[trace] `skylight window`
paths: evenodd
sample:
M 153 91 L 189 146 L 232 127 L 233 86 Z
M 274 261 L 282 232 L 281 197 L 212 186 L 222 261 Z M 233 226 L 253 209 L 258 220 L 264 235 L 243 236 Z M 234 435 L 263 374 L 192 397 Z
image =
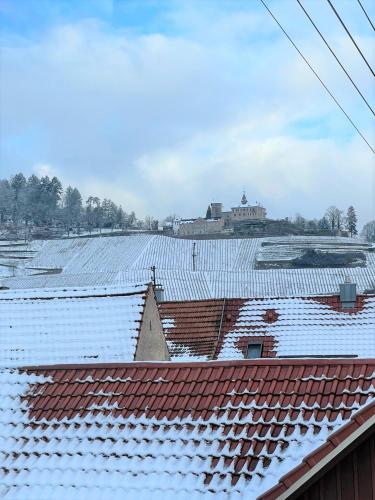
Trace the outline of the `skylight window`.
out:
M 262 343 L 250 343 L 249 345 L 248 343 L 246 357 L 248 359 L 252 359 L 261 358 L 262 356 Z

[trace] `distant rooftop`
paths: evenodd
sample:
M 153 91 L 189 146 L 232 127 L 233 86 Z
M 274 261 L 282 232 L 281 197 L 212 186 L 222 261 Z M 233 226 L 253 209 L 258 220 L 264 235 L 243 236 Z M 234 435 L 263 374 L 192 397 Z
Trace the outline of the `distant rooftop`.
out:
M 221 359 L 246 359 L 249 344 L 260 346 L 260 357 L 291 356 L 332 356 L 375 357 L 375 295 L 370 296 L 358 296 L 353 308 L 345 310 L 341 308 L 338 296 L 237 299 L 223 299 L 196 301 L 166 302 L 160 304 L 160 313 L 171 357 L 175 361 Z
M 0 365 L 5 367 L 45 364 L 68 363 L 130 361 L 134 360 L 147 289 L 147 285 L 137 286 L 112 287 L 21 290 L 10 290 L 0 291 L 0 340 L 1 344 Z

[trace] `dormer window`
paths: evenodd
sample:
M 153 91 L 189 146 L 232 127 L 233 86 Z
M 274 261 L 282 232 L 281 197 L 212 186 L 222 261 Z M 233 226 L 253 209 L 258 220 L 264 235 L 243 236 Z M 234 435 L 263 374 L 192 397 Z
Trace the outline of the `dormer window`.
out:
M 263 345 L 262 343 L 249 343 L 247 347 L 247 351 L 246 356 L 247 359 L 253 359 L 260 358 L 262 357 L 262 353 Z

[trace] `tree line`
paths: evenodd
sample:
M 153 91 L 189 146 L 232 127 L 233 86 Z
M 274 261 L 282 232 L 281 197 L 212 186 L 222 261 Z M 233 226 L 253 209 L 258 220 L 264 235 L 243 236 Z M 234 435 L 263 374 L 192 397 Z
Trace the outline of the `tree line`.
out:
M 84 201 L 77 187 L 68 186 L 65 190 L 60 180 L 56 177 L 30 175 L 27 179 L 22 172 L 7 179 L 0 179 L 0 226 L 11 228 L 16 230 L 42 228 L 46 229 L 59 228 L 68 233 L 86 231 L 90 233 L 105 228 L 125 230 L 133 228 L 137 229 L 158 230 L 158 221 L 149 215 L 143 220 L 137 219 L 135 211 L 125 212 L 123 208 L 108 198 L 101 199 L 96 196 L 90 196 Z M 299 214 L 291 221 L 297 228 L 307 232 L 318 232 L 328 234 L 338 234 L 345 229 L 351 237 L 357 235 L 357 217 L 354 207 L 350 206 L 346 212 L 332 205 L 326 211 L 323 217 L 319 219 L 306 219 Z M 375 241 L 375 221 L 370 221 L 364 226 L 361 235 L 369 241 Z M 176 216 L 166 217 L 165 221 L 172 220 Z
M 334 235 L 339 234 L 343 231 L 346 231 L 352 237 L 358 234 L 357 225 L 357 216 L 353 206 L 349 206 L 345 215 L 344 211 L 334 206 L 330 206 L 326 211 L 323 217 L 319 219 L 312 219 L 310 220 L 306 219 L 299 214 L 296 215 L 292 222 L 296 227 L 305 231 L 320 232 Z
M 51 178 L 47 176 L 39 177 L 35 175 L 26 178 L 23 173 L 19 173 L 7 179 L 0 180 L 0 223 L 3 227 L 7 225 L 15 229 L 28 228 L 64 228 L 68 234 L 72 231 L 79 232 L 83 230 L 90 232 L 96 230 L 100 231 L 104 228 L 118 228 L 122 230 L 131 228 L 148 229 L 158 229 L 158 221 L 148 216 L 144 221 L 138 220 L 134 211 L 125 212 L 120 204 L 118 205 L 108 198 L 101 199 L 96 196 L 90 196 L 84 201 L 80 192 L 76 187 L 68 186 L 65 190 L 59 179 L 55 176 Z

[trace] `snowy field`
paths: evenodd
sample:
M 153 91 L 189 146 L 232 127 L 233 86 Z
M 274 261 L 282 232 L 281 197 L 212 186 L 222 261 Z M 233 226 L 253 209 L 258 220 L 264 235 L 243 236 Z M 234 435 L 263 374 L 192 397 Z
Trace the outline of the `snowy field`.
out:
M 359 252 L 365 255 L 370 253 L 368 251 L 370 247 L 368 243 L 355 239 L 338 237 L 334 238 L 322 237 L 297 237 L 271 238 L 263 240 L 259 250 L 256 256 L 256 263 L 257 267 L 273 267 L 274 263 L 281 267 L 287 267 L 289 262 L 304 255 L 307 250 L 314 250 L 326 254 L 345 254 L 349 252 Z
M 83 238 L 60 240 L 51 240 L 46 242 L 41 252 L 29 263 L 29 267 L 40 269 L 60 269 L 67 274 L 149 269 L 154 265 L 159 270 L 210 271 L 248 271 L 255 268 L 258 260 L 287 260 L 300 256 L 305 249 L 312 248 L 325 251 L 341 252 L 350 250 L 363 251 L 367 254 L 370 246 L 360 240 L 344 238 L 310 237 L 271 238 L 196 240 L 176 239 L 160 235 L 138 234 L 130 236 Z
M 42 241 L 35 241 L 26 243 L 21 241 L 12 241 L 0 240 L 0 278 L 19 276 L 23 276 L 34 273 L 36 271 L 28 270 L 28 265 L 38 254 L 42 249 L 46 242 Z
M 360 240 L 344 238 L 294 237 L 285 238 L 196 240 L 194 263 L 193 258 L 193 240 L 176 239 L 157 235 L 139 234 L 129 236 L 94 238 L 82 238 L 38 242 L 39 250 L 22 268 L 17 269 L 16 275 L 2 280 L 3 285 L 12 288 L 40 288 L 60 286 L 97 286 L 132 282 L 145 283 L 151 280 L 151 266 L 156 265 L 157 280 L 165 287 L 165 300 L 177 300 L 231 297 L 271 296 L 303 296 L 338 293 L 340 283 L 348 277 L 357 284 L 359 293 L 375 289 L 375 253 L 368 252 L 369 246 Z M 276 258 L 280 259 L 286 246 L 290 255 L 295 255 L 296 249 L 303 246 L 310 248 L 332 248 L 337 252 L 346 247 L 364 251 L 367 260 L 366 267 L 311 269 L 279 269 L 255 270 L 257 260 L 264 250 L 271 248 Z M 40 274 L 44 269 L 59 274 L 45 274 L 28 277 L 28 273 Z

